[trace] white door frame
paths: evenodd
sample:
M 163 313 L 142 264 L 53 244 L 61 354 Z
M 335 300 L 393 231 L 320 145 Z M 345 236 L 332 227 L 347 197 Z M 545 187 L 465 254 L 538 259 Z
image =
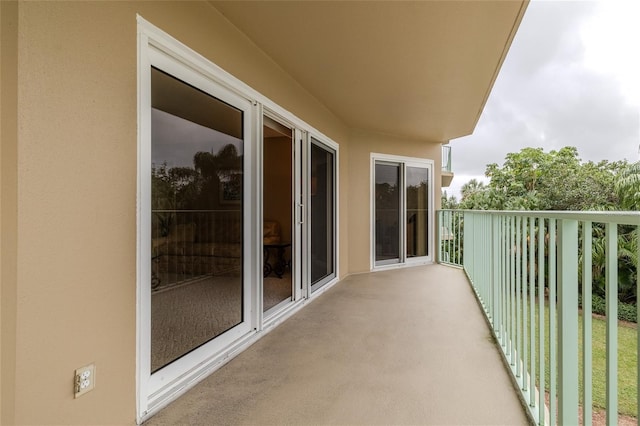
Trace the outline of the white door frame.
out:
M 417 265 L 421 265 L 433 263 L 434 237 L 434 161 L 430 159 L 375 153 L 371 153 L 370 169 L 370 267 L 372 271 Z M 375 196 L 375 166 L 379 163 L 398 164 L 400 168 L 400 213 L 399 221 L 400 255 L 399 262 L 388 263 L 384 262 L 376 262 Z M 428 255 L 419 257 L 407 258 L 405 223 L 406 209 L 406 167 L 418 167 L 427 169 L 429 178 L 428 195 L 429 210 L 428 215 Z
M 136 325 L 136 394 L 137 422 L 141 423 L 264 335 L 267 331 L 302 307 L 309 299 L 314 298 L 337 283 L 340 271 L 339 256 L 339 146 L 322 133 L 147 21 L 138 15 L 138 60 L 137 64 L 138 86 L 138 135 Z M 244 247 L 243 259 L 244 313 L 242 326 L 215 339 L 152 375 L 150 369 L 151 249 L 150 213 L 151 209 L 151 69 L 152 65 L 233 105 L 240 105 L 244 113 L 244 171 L 245 175 L 243 223 Z M 263 254 L 262 213 L 262 146 L 262 115 L 265 110 L 295 130 L 295 192 L 300 199 L 294 200 L 297 248 L 295 274 L 300 285 L 296 285 L 295 303 L 272 317 L 265 320 L 262 314 L 262 258 Z M 309 149 L 312 137 L 334 151 L 334 198 L 334 260 L 335 276 L 320 289 L 311 294 L 309 275 L 308 251 L 310 214 L 309 207 Z

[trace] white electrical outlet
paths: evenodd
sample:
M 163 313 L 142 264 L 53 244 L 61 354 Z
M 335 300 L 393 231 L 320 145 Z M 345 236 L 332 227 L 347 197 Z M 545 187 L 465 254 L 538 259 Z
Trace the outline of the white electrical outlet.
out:
M 95 367 L 94 363 L 79 369 L 75 370 L 74 393 L 75 399 L 82 395 L 94 389 L 95 385 Z

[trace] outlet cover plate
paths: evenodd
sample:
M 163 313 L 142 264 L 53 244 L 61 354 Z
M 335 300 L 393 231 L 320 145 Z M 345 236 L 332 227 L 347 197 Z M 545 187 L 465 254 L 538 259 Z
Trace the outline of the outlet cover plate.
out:
M 94 389 L 95 387 L 95 364 L 91 364 L 75 370 L 74 387 L 74 397 L 77 398 Z

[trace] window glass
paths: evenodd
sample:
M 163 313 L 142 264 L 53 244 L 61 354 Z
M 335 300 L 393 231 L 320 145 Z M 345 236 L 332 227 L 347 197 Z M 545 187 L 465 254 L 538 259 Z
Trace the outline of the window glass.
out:
M 240 323 L 243 317 L 242 256 L 243 238 L 242 210 L 243 200 L 243 112 L 153 67 L 151 76 L 152 92 L 151 131 L 152 147 L 151 206 L 152 210 L 151 225 L 151 372 L 156 371 Z

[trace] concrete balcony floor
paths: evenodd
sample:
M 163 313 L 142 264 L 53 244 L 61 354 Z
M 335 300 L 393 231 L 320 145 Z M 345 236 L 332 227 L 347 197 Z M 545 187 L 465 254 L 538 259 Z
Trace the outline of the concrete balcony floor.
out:
M 234 359 L 148 421 L 147 425 L 278 424 L 397 424 L 506 424 L 511 425 L 528 424 L 528 420 L 463 271 L 438 264 L 350 276 L 329 290 Z

